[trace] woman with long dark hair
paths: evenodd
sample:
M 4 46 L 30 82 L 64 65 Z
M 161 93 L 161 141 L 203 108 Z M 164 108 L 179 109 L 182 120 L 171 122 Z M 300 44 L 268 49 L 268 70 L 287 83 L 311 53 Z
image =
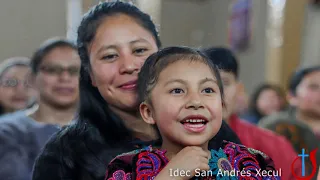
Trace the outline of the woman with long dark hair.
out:
M 8 59 L 4 61 L 0 64 L 0 116 L 6 114 L 10 113 L 27 108 L 30 104 L 31 105 L 34 99 L 33 96 L 34 94 L 28 83 L 28 76 L 30 72 L 30 60 L 25 57 L 14 57 Z
M 33 176 L 33 180 L 82 179 L 104 179 L 107 166 L 116 155 L 147 145 L 156 145 L 161 144 L 157 131 L 142 120 L 139 114 L 136 88 L 139 71 L 147 57 L 159 49 L 161 44 L 156 27 L 149 15 L 145 14 L 132 4 L 117 1 L 115 2 L 104 2 L 92 8 L 83 18 L 78 30 L 78 51 L 81 59 L 80 84 L 80 108 L 77 122 L 61 131 L 50 140 L 35 164 Z M 223 124 L 217 136 L 208 144 L 211 148 L 219 146 L 223 139 L 238 143 L 237 137 L 227 125 Z M 226 139 L 223 135 L 229 135 L 230 139 Z

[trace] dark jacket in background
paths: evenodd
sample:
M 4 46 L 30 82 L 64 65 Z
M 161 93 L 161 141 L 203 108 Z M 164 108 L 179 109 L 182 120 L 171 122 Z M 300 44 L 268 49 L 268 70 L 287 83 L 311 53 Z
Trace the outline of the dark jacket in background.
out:
M 309 126 L 302 121 L 298 120 L 295 115 L 295 109 L 289 108 L 288 110 L 266 117 L 261 120 L 258 125 L 263 128 L 269 129 L 274 132 L 287 138 L 292 145 L 295 150 L 300 155 L 303 149 L 305 149 L 308 155 L 311 151 L 319 148 L 316 155 L 317 159 L 316 160 L 318 165 L 320 164 L 320 140 L 315 134 Z M 309 158 L 305 158 L 307 163 L 308 162 L 306 166 L 309 172 L 313 171 Z M 313 178 L 316 179 L 316 176 Z M 308 174 L 306 173 L 306 175 L 310 175 Z M 318 173 L 318 166 L 317 170 Z
M 52 135 L 60 129 L 58 126 L 41 124 L 35 121 L 27 116 L 25 111 L 21 111 L 6 115 L 0 118 L 0 180 L 30 180 L 32 176 L 32 169 L 36 158 L 47 141 Z

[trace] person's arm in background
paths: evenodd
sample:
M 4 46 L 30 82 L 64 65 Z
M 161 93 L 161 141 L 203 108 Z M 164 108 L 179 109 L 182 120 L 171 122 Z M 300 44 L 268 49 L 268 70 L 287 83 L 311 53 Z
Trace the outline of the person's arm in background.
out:
M 28 154 L 25 145 L 33 145 L 25 142 L 26 138 L 19 130 L 19 129 L 14 127 L 9 124 L 4 123 L 0 123 L 0 175 L 1 179 L 6 180 L 31 180 L 31 175 L 32 165 L 29 165 L 28 158 Z
M 75 169 L 75 165 L 73 160 L 71 156 L 67 151 L 71 149 L 70 144 L 67 144 L 62 137 L 64 133 L 64 127 L 62 130 L 52 136 L 38 156 L 34 164 L 32 175 L 32 180 L 58 180 L 63 179 L 74 180 L 78 179 L 75 173 L 74 174 Z M 67 125 L 65 128 L 66 129 Z

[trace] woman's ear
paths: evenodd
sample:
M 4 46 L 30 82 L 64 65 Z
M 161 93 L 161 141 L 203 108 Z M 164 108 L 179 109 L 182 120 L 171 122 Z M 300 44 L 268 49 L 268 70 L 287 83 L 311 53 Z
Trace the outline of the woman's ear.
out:
M 151 105 L 147 104 L 149 103 L 143 102 L 142 102 L 139 107 L 140 112 L 141 116 L 146 123 L 151 124 L 155 124 L 155 121 L 153 117 Z

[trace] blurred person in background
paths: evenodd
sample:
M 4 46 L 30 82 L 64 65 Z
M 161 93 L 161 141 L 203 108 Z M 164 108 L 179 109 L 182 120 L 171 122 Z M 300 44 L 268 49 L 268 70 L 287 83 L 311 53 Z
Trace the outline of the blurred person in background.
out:
M 30 73 L 30 60 L 25 57 L 15 57 L 7 59 L 0 64 L 0 116 L 15 112 L 16 111 L 24 109 L 31 105 L 32 105 L 35 96 L 35 92 L 30 86 L 28 82 Z
M 240 116 L 241 116 L 247 113 L 248 111 L 249 105 L 249 101 L 248 94 L 247 94 L 244 86 L 241 82 L 241 84 L 239 84 L 238 94 L 235 104 L 236 102 L 235 107 L 235 114 L 239 115 Z
M 295 149 L 300 155 L 302 149 L 305 149 L 307 154 L 308 153 L 316 148 L 320 148 L 320 140 L 319 136 L 320 128 L 320 66 L 314 66 L 302 68 L 296 71 L 292 76 L 289 83 L 289 91 L 287 96 L 288 102 L 290 106 L 287 110 L 264 118 L 260 121 L 258 125 L 264 128 L 269 129 L 277 133 L 286 137 L 291 143 Z M 320 164 L 320 149 L 317 152 L 317 163 Z M 307 167 L 311 170 L 312 166 L 309 162 Z
M 78 86 L 80 65 L 81 63 L 74 44 L 62 38 L 54 38 L 45 42 L 34 54 L 31 60 L 31 67 L 32 71 L 30 83 L 38 92 L 39 96 L 37 99 L 37 106 L 27 110 L 17 115 L 13 114 L 5 117 L 0 123 L 0 179 L 21 180 L 31 179 L 32 170 L 36 158 L 48 139 L 63 126 L 69 124 L 75 117 L 79 96 L 79 90 Z
M 242 117 L 242 119 L 254 124 L 257 124 L 260 120 L 260 119 L 264 117 L 283 110 L 286 108 L 285 96 L 283 90 L 279 87 L 275 85 L 266 83 L 257 87 L 251 98 L 249 108 L 249 112 Z
M 284 137 L 277 135 L 271 131 L 260 128 L 250 123 L 244 121 L 239 118 L 235 111 L 237 98 L 239 91 L 238 89 L 242 87 L 239 77 L 238 62 L 235 56 L 232 51 L 227 48 L 221 47 L 204 49 L 205 53 L 220 70 L 221 78 L 223 83 L 225 103 L 226 108 L 224 108 L 223 119 L 228 123 L 231 128 L 238 136 L 243 145 L 263 152 L 269 155 L 275 163 L 276 169 L 280 170 L 281 168 L 282 174 L 281 179 L 290 180 L 295 180 L 292 174 L 291 165 L 298 155 L 294 150 L 289 142 Z M 297 175 L 301 174 L 301 161 L 297 161 L 293 168 Z

